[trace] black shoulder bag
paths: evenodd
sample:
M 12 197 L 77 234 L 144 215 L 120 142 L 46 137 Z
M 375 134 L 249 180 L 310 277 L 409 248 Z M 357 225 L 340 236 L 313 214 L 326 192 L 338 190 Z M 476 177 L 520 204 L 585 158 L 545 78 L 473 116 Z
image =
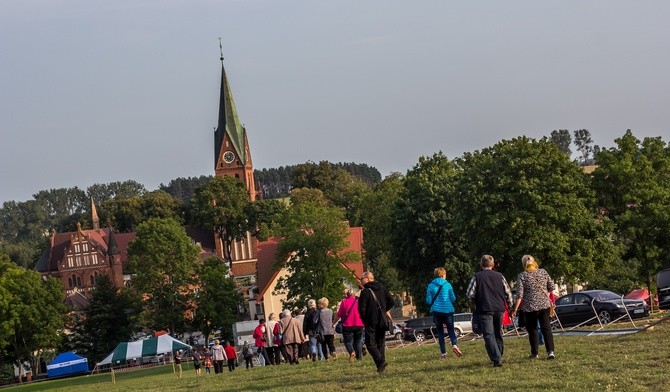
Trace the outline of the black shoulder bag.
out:
M 383 310 L 382 309 L 373 290 L 369 289 L 375 301 L 380 312 L 379 322 L 378 326 L 382 329 L 392 332 L 393 328 L 393 321 L 389 315 Z

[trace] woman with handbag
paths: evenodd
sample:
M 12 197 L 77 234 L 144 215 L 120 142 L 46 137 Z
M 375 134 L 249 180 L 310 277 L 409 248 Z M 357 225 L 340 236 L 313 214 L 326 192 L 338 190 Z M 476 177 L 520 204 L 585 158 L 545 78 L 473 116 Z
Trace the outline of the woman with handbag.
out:
M 316 300 L 310 299 L 308 302 L 308 309 L 303 320 L 303 334 L 309 337 L 309 343 L 310 357 L 314 363 L 318 358 L 320 362 L 323 358 L 323 354 L 322 347 L 317 337 L 319 333 L 319 329 L 320 313 L 317 309 Z
M 540 328 L 543 335 L 548 359 L 555 359 L 553 335 L 551 328 L 551 315 L 554 305 L 550 298 L 550 294 L 554 289 L 554 282 L 546 271 L 538 268 L 538 264 L 534 257 L 530 255 L 524 255 L 522 258 L 522 265 L 525 270 L 518 275 L 516 286 L 517 290 L 517 297 L 512 315 L 513 318 L 520 309 L 524 313 L 531 350 L 530 359 L 537 359 L 538 355 L 538 330 L 534 327 L 539 320 Z
M 441 354 L 441 359 L 446 359 L 446 352 L 444 328 L 446 326 L 452 347 L 453 353 L 459 358 L 462 354 L 457 344 L 457 338 L 454 327 L 454 317 L 456 296 L 450 283 L 446 279 L 446 269 L 441 267 L 434 270 L 435 277 L 427 287 L 426 296 L 426 301 L 430 308 L 438 335 L 438 341 Z
M 319 330 L 323 336 L 321 343 L 323 354 L 326 361 L 329 361 L 329 354 L 334 359 L 336 359 L 336 349 L 334 343 L 334 337 L 335 331 L 333 325 L 333 311 L 328 307 L 329 303 L 329 299 L 324 297 L 318 300 L 320 313 Z
M 349 356 L 349 363 L 352 363 L 354 359 L 358 360 L 362 360 L 362 350 L 363 342 L 362 338 L 363 332 L 363 324 L 358 309 L 358 300 L 351 289 L 345 288 L 342 293 L 344 298 L 340 303 L 336 316 L 335 325 L 340 321 L 342 328 L 343 341 Z

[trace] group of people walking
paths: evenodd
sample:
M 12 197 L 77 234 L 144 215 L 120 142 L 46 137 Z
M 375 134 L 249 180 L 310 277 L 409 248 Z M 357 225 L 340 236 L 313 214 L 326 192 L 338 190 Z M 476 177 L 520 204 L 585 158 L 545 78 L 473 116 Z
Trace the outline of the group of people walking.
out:
M 309 300 L 306 313 L 294 317 L 289 310 L 282 311 L 278 321 L 274 312 L 269 315 L 268 320 L 261 319 L 253 334 L 259 360 L 266 365 L 279 365 L 283 360 L 290 364 L 298 364 L 301 358 L 309 358 L 313 361 L 337 359 L 334 341 L 336 329 L 341 332 L 350 363 L 362 360 L 365 348 L 374 361 L 378 373 L 383 373 L 386 368 L 385 345 L 386 333 L 392 325 L 390 311 L 393 306 L 393 298 L 387 289 L 375 280 L 373 273 L 367 271 L 360 276 L 361 290 L 357 293 L 348 288 L 343 289 L 341 301 L 335 314 L 329 307 L 329 299 Z M 514 301 L 509 285 L 502 274 L 494 270 L 495 261 L 491 255 L 484 255 L 480 262 L 481 270 L 472 277 L 465 292 L 469 299 L 481 329 L 487 354 L 494 367 L 503 366 L 503 314 L 510 309 L 512 318 L 522 311 L 528 326 L 539 325 L 549 360 L 555 358 L 550 312 L 552 306 L 551 295 L 554 289 L 554 282 L 544 269 L 540 269 L 534 257 L 526 254 L 521 258 L 524 271 L 519 274 L 516 283 L 517 297 Z M 451 350 L 455 356 L 462 357 L 454 327 L 456 296 L 445 269 L 440 267 L 434 270 L 434 279 L 427 285 L 426 298 L 436 328 L 441 359 L 446 359 L 445 328 L 451 344 Z M 234 346 L 222 347 L 217 339 L 211 351 L 211 357 L 216 374 L 223 371 L 223 360 L 228 359 L 229 370 L 234 370 Z M 538 329 L 528 327 L 531 360 L 538 358 Z M 253 367 L 251 348 L 246 341 L 243 352 L 247 368 Z
M 274 312 L 268 316 L 268 320 L 260 319 L 253 335 L 259 359 L 266 365 L 279 365 L 283 359 L 290 364 L 298 364 L 300 359 L 308 357 L 313 361 L 327 361 L 331 358 L 338 359 L 334 340 L 338 324 L 341 324 L 341 331 L 349 362 L 363 360 L 364 344 L 376 364 L 377 371 L 381 373 L 386 368 L 385 353 L 385 335 L 389 325 L 382 322 L 391 316 L 389 312 L 393 305 L 392 295 L 383 286 L 374 280 L 374 275 L 370 272 L 364 272 L 360 278 L 362 289 L 357 297 L 352 289 L 345 288 L 342 294 L 343 298 L 336 313 L 329 307 L 329 301 L 326 297 L 318 300 L 309 299 L 306 314 L 293 317 L 288 309 L 280 314 L 280 320 L 276 320 Z

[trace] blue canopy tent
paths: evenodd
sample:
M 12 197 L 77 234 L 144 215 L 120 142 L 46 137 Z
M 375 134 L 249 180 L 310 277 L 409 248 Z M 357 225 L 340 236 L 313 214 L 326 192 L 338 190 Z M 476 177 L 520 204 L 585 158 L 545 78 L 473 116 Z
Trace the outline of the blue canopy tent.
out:
M 47 371 L 48 377 L 61 377 L 75 374 L 88 372 L 88 359 L 71 352 L 66 352 L 58 355 L 47 367 Z

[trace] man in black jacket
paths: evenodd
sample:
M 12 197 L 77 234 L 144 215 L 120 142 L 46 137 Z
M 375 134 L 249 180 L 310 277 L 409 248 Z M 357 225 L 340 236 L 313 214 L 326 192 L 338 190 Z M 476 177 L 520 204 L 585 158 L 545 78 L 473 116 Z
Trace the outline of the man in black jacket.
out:
M 376 365 L 378 373 L 382 373 L 385 369 L 387 365 L 385 358 L 385 334 L 389 327 L 386 321 L 386 316 L 393 307 L 393 299 L 390 293 L 379 283 L 374 280 L 374 275 L 368 271 L 362 274 L 360 279 L 362 284 L 364 284 L 364 288 L 361 292 L 358 304 L 358 309 L 365 328 L 365 344 Z
M 505 310 L 505 302 L 511 309 L 512 303 L 512 295 L 508 284 L 503 275 L 493 270 L 494 264 L 494 260 L 492 256 L 488 255 L 484 255 L 481 260 L 481 271 L 477 272 L 472 278 L 468 286 L 467 295 L 474 303 L 479 316 L 486 349 L 489 357 L 492 362 L 494 367 L 501 367 L 504 348 L 502 334 L 502 316 Z

